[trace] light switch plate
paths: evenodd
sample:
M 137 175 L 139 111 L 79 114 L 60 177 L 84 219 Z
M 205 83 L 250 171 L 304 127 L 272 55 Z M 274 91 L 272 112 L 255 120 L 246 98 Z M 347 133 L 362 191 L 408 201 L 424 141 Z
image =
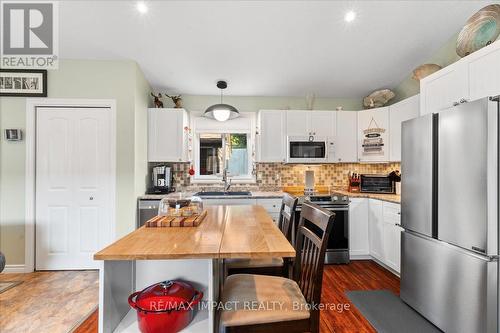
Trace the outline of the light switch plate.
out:
M 20 129 L 5 129 L 5 139 L 8 141 L 21 141 L 22 139 L 22 130 Z

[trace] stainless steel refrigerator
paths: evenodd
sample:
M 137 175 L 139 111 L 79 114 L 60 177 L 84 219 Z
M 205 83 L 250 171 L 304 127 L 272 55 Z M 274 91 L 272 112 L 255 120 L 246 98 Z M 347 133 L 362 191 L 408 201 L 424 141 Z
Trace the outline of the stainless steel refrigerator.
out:
M 406 121 L 402 125 L 402 192 L 401 223 L 403 227 L 401 250 L 401 299 L 445 332 L 499 332 L 498 248 L 499 226 L 499 103 L 497 97 L 462 104 L 436 114 L 430 114 Z

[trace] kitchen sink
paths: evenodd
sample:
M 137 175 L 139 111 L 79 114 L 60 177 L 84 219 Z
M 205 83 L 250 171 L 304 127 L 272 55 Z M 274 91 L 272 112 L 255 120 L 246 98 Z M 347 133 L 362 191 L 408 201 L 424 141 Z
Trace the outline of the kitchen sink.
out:
M 201 197 L 216 196 L 252 196 L 251 192 L 247 191 L 231 191 L 227 192 L 219 191 L 207 191 L 203 192 L 198 192 L 193 195 Z

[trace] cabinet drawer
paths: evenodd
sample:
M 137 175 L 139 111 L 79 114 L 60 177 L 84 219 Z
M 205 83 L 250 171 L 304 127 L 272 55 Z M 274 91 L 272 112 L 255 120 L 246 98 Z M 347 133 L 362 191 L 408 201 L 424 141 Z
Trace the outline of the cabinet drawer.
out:
M 257 199 L 256 202 L 257 205 L 261 205 L 270 213 L 279 213 L 281 207 L 282 201 L 282 199 Z

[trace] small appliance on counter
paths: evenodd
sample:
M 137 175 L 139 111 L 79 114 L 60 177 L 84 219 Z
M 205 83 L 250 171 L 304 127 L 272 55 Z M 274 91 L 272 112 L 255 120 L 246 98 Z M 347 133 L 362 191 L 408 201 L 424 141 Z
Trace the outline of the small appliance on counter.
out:
M 176 333 L 187 327 L 194 317 L 196 306 L 203 297 L 203 293 L 194 289 L 191 285 L 185 282 L 176 280 L 157 283 L 148 287 L 141 291 L 137 291 L 130 295 L 128 299 L 129 305 L 137 311 L 137 315 L 139 330 L 143 333 Z
M 377 174 L 360 174 L 360 192 L 369 193 L 391 194 L 395 194 L 395 187 L 394 182 L 389 175 Z
M 172 186 L 172 176 L 171 167 L 164 165 L 159 165 L 161 166 L 156 166 L 152 168 L 151 175 L 151 184 L 147 191 L 147 194 L 165 194 L 176 191 Z

